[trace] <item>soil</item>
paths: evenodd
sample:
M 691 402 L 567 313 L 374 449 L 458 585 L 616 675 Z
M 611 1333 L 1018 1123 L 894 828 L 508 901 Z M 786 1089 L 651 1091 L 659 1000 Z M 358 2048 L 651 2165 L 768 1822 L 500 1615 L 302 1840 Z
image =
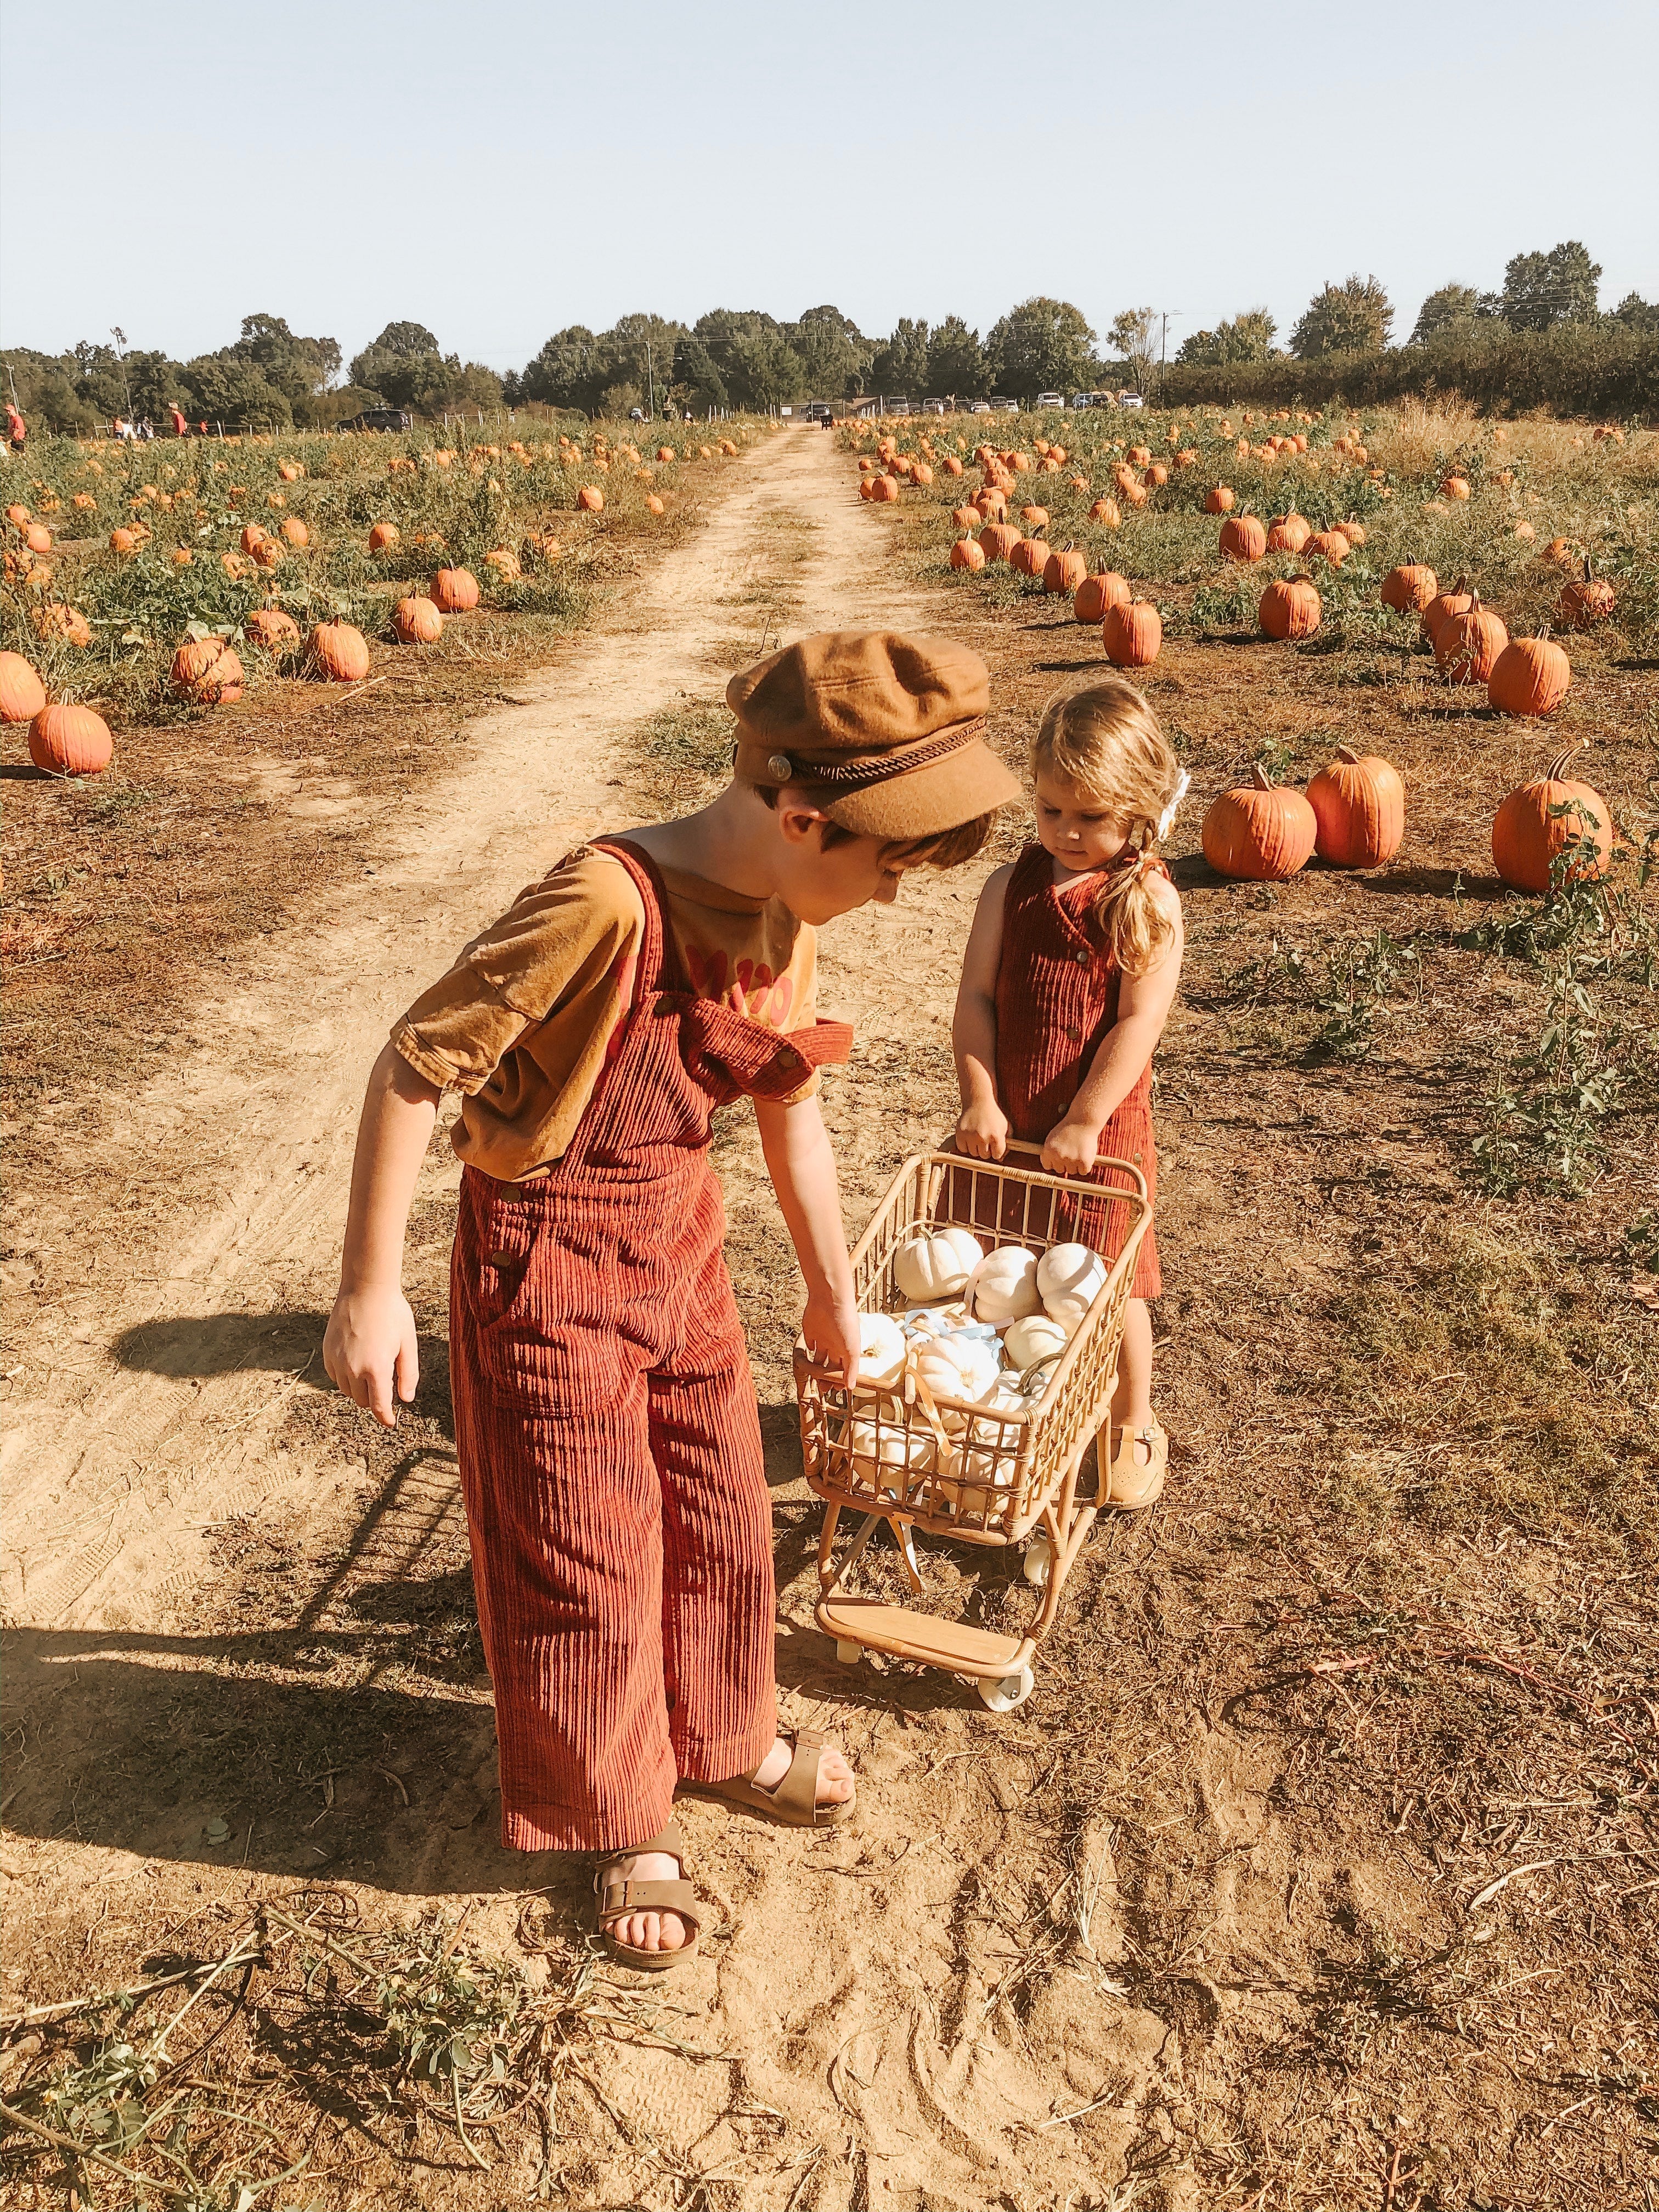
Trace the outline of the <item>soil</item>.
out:
M 552 2136 L 501 2130 L 483 2160 L 434 2126 L 392 2142 L 338 2087 L 309 2088 L 313 2166 L 276 2203 L 697 2205 L 767 2212 L 977 2212 L 977 2208 L 1640 2205 L 1659 2187 L 1653 1528 L 1656 1323 L 1629 1229 L 1654 1202 L 1651 1122 L 1620 1121 L 1589 1200 L 1494 1204 L 1468 1180 L 1468 1139 L 1498 1051 L 1536 1022 L 1536 983 L 1451 940 L 1487 884 L 1467 732 L 1400 694 L 1364 702 L 1366 739 L 1401 759 L 1414 799 L 1410 858 L 1371 879 L 1315 870 L 1277 891 L 1221 884 L 1198 860 L 1196 805 L 1170 840 L 1193 946 L 1184 994 L 1159 1055 L 1160 1406 L 1175 1447 L 1163 1503 L 1094 1531 L 1024 1705 L 995 1717 L 956 1680 L 896 1666 L 842 1667 L 811 1622 L 818 1506 L 802 1482 L 789 1364 L 799 1288 L 746 1119 L 721 1123 L 731 1266 L 749 1327 L 776 1509 L 781 1713 L 843 1741 L 860 1777 L 855 1820 L 804 1835 L 690 1801 L 680 1813 L 697 1880 L 722 1911 L 649 2033 L 585 2022 Z M 464 940 L 569 846 L 696 792 L 716 759 L 724 676 L 776 638 L 837 625 L 950 629 L 992 663 L 994 737 L 1017 759 L 1048 689 L 1098 664 L 1097 641 L 1039 599 L 1000 605 L 942 584 L 896 522 L 860 504 L 848 458 L 805 428 L 763 445 L 627 599 L 467 726 L 436 774 L 352 793 L 346 847 L 315 889 L 289 879 L 206 982 L 135 976 L 126 1023 L 157 1051 L 74 1059 L 34 1102 L 9 1267 L 5 2009 L 135 1982 L 167 1956 L 210 1954 L 251 1905 L 331 1887 L 375 1928 L 465 1911 L 466 1943 L 540 1981 L 580 1955 L 585 1864 L 499 1848 L 489 1691 L 477 1640 L 445 1382 L 444 1279 L 459 1170 L 439 1131 L 412 1216 L 408 1281 L 423 1337 L 420 1394 L 390 1437 L 329 1389 L 319 1367 L 362 1083 L 395 1013 Z M 901 900 L 824 932 L 823 1006 L 856 1022 L 855 1059 L 824 1091 L 854 1234 L 898 1164 L 953 1121 L 948 1018 L 977 886 L 1024 833 L 1015 822 L 971 868 L 908 878 Z M 1239 762 L 1242 719 L 1311 754 L 1357 714 L 1334 665 L 1178 640 L 1147 678 L 1205 789 Z M 1377 1043 L 1350 1063 L 1309 1056 L 1309 1005 L 1273 982 L 1285 945 L 1328 949 L 1384 929 L 1419 947 L 1415 991 L 1379 1001 Z M 1015 1559 L 923 1546 L 927 1602 L 997 1626 L 1030 1603 Z M 298 865 L 328 834 L 282 781 L 271 796 Z M 15 2203 L 60 2202 L 52 2158 L 15 2150 Z M 872 1580 L 897 1594 L 897 1553 L 877 1547 Z

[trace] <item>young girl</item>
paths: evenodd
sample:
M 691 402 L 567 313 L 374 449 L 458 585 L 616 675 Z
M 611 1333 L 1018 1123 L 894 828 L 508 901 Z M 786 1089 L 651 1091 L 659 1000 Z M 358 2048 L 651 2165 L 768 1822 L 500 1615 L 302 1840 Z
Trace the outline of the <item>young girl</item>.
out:
M 1011 1139 L 1042 1146 L 1042 1166 L 1054 1174 L 1091 1176 L 1101 1155 L 1128 1159 L 1139 1168 L 1155 1201 L 1156 1155 L 1151 1117 L 1151 1060 L 1177 988 L 1183 943 L 1180 901 L 1153 847 L 1166 832 L 1188 783 L 1143 695 L 1115 676 L 1049 702 L 1031 749 L 1038 840 L 988 879 L 980 900 L 964 960 L 953 1031 L 963 1105 L 957 1132 L 958 1148 L 975 1158 L 1001 1159 Z M 1142 1241 L 1126 1317 L 1103 1499 L 1119 1507 L 1146 1506 L 1161 1494 L 1167 1467 L 1168 1439 L 1152 1409 L 1152 1331 L 1146 1303 L 1162 1291 L 1152 1226 Z M 1102 1204 L 1078 1208 L 1074 1234 L 1113 1258 L 1112 1220 L 1123 1210 Z

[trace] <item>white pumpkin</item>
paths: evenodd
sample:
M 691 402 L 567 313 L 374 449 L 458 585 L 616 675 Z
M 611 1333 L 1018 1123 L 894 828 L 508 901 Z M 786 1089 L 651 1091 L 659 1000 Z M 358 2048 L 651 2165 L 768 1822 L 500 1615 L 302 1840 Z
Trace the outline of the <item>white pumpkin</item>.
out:
M 1036 1281 L 1038 1264 L 1035 1254 L 1024 1248 L 1012 1245 L 991 1252 L 975 1268 L 968 1285 L 968 1304 L 977 1319 L 994 1323 L 1010 1322 L 1036 1313 L 1042 1304 Z
M 1036 1363 L 1063 1352 L 1070 1339 L 1070 1331 L 1058 1321 L 1041 1313 L 1019 1319 L 1008 1328 L 1004 1341 L 1005 1356 L 1009 1366 L 1018 1374 L 1023 1374 Z
M 929 1302 L 953 1297 L 960 1291 L 983 1256 L 983 1247 L 971 1233 L 959 1227 L 949 1226 L 937 1231 L 915 1235 L 898 1248 L 894 1256 L 894 1277 L 900 1292 L 909 1300 Z
M 997 1385 L 1000 1366 L 995 1345 L 981 1339 L 962 1334 L 927 1340 L 912 1351 L 913 1369 L 935 1398 L 975 1401 L 984 1397 Z
M 860 1420 L 851 1425 L 850 1444 L 855 1471 L 866 1480 L 879 1469 L 920 1466 L 937 1449 L 933 1438 L 925 1431 L 908 1431 L 896 1426 Z
M 860 1316 L 860 1383 L 879 1389 L 890 1389 L 896 1384 L 902 1373 L 908 1346 L 904 1334 L 891 1316 L 878 1313 Z
M 1037 1286 L 1043 1304 L 1051 1317 L 1074 1332 L 1105 1283 L 1109 1267 L 1102 1255 L 1078 1243 L 1054 1245 L 1044 1254 L 1037 1269 Z
M 983 1411 L 972 1420 L 968 1431 L 969 1441 L 1012 1448 L 1017 1445 L 1018 1431 L 1002 1426 L 1002 1419 L 1031 1413 L 1031 1402 L 1006 1374 L 980 1402 Z

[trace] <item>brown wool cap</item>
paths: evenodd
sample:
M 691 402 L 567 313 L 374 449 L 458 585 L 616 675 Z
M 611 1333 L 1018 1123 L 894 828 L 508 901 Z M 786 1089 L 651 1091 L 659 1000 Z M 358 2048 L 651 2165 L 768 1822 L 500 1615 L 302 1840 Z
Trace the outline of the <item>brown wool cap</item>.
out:
M 1021 785 L 983 739 L 983 724 L 988 704 L 988 676 L 983 662 L 968 648 L 946 637 L 839 630 L 805 638 L 731 678 L 725 696 L 738 722 L 736 774 L 753 785 L 779 787 L 795 781 L 828 792 L 822 803 L 828 817 L 855 834 L 894 840 L 930 837 L 1019 799 Z

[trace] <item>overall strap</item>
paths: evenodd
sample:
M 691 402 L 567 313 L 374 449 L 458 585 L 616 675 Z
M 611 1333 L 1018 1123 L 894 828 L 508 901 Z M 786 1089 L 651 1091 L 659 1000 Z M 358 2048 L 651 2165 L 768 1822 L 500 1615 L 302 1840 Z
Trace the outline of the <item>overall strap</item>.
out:
M 641 847 L 621 836 L 593 840 L 592 849 L 606 853 L 623 865 L 640 893 L 644 914 L 644 930 L 636 968 L 635 1001 L 642 989 L 662 990 L 684 988 L 678 953 L 667 918 L 667 889 L 653 860 Z

